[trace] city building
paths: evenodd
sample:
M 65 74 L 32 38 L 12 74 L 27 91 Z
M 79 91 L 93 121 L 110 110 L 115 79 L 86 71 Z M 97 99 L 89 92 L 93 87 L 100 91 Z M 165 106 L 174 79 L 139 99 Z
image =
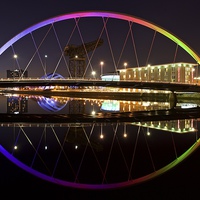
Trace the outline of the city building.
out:
M 138 111 L 148 111 L 153 110 L 170 109 L 171 107 L 171 106 L 169 102 L 159 102 L 141 101 L 128 101 L 110 100 L 104 100 L 102 103 L 101 110 L 109 112 L 115 111 L 122 112 L 133 112 L 137 110 Z
M 101 75 L 101 80 L 106 81 L 119 81 L 120 79 L 119 71 L 116 73 L 109 73 Z
M 7 70 L 7 78 L 17 78 L 28 77 L 28 71 L 25 71 L 21 69 L 17 69 L 13 70 Z
M 28 99 L 26 97 L 22 96 L 10 96 L 12 97 L 8 97 L 7 100 L 7 113 L 12 113 L 16 114 L 23 113 L 27 113 L 28 111 Z
M 142 67 L 138 67 L 122 69 L 119 70 L 120 78 L 120 80 L 128 80 L 149 81 L 157 81 L 168 82 L 189 83 L 193 83 L 194 81 L 195 71 L 195 67 L 199 66 L 198 65 L 193 63 L 177 62 L 179 63 L 174 63 L 155 65 L 152 66 L 150 65 Z
M 135 125 L 149 128 L 154 129 L 171 132 L 178 133 L 186 133 L 195 132 L 198 130 L 195 127 L 195 120 L 193 119 L 177 119 L 179 120 L 158 121 L 140 122 L 134 122 L 131 124 Z

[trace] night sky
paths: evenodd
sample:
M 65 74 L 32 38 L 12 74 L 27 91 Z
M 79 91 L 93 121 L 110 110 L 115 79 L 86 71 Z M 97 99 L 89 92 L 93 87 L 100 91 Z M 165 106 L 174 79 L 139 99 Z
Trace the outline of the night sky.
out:
M 185 42 L 200 55 L 200 42 L 199 38 L 200 34 L 199 23 L 199 6 L 200 4 L 198 0 L 182 1 L 176 1 L 172 0 L 164 1 L 152 0 L 154 1 L 144 0 L 135 0 L 111 1 L 107 0 L 95 1 L 57 1 L 53 0 L 31 1 L 10 1 L 8 0 L 1 4 L 0 18 L 1 16 L 0 25 L 0 47 L 10 39 L 23 30 L 39 22 L 52 17 L 72 12 L 96 10 L 103 11 L 113 11 L 132 15 L 146 20 L 164 28 L 177 36 Z M 41 198 L 42 195 L 57 199 L 78 199 L 82 198 L 93 199 L 122 199 L 184 199 L 194 199 L 194 196 L 198 195 L 199 186 L 198 185 L 200 164 L 199 160 L 200 150 L 197 150 L 196 152 L 175 168 L 163 175 L 155 179 L 139 185 L 127 188 L 115 190 L 101 191 L 88 191 L 65 188 L 60 186 L 56 186 L 38 179 L 20 169 L 9 161 L 2 155 L 0 155 L 0 175 L 1 195 L 5 194 L 7 198 L 12 196 L 23 199 L 36 198 Z M 6 188 L 10 191 L 5 191 Z

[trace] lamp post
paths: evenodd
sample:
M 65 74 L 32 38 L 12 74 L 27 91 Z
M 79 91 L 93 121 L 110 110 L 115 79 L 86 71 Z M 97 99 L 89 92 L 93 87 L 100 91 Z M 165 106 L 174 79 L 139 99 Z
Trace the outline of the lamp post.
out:
M 94 78 L 95 79 L 96 72 L 94 71 L 92 71 L 92 75 Z
M 45 56 L 45 60 L 44 67 L 45 77 L 46 75 L 47 63 L 46 64 L 47 61 L 46 60 L 48 56 L 46 54 Z
M 17 62 L 17 58 L 18 58 L 17 54 L 15 54 L 13 55 L 14 61 L 14 69 L 15 67 L 15 62 Z
M 11 75 L 14 80 L 15 76 L 19 76 L 19 74 L 16 74 L 15 69 L 16 71 L 16 67 L 17 63 L 16 65 L 17 61 L 17 57 L 18 58 L 17 54 L 14 54 L 13 56 L 14 60 L 13 71 Z
M 123 136 L 126 137 L 127 137 L 127 133 L 126 124 L 124 121 L 124 131 Z
M 100 74 L 102 78 L 103 72 L 103 68 L 104 62 L 102 61 L 100 62 L 101 70 L 101 74 Z
M 100 128 L 101 128 L 100 133 L 100 139 L 103 139 L 104 138 L 103 131 L 103 127 L 102 122 Z
M 126 69 L 128 64 L 126 63 L 128 62 L 124 62 L 124 67 L 126 71 Z
M 128 64 L 126 63 L 128 62 L 124 62 L 125 74 L 125 81 L 126 79 L 126 69 Z

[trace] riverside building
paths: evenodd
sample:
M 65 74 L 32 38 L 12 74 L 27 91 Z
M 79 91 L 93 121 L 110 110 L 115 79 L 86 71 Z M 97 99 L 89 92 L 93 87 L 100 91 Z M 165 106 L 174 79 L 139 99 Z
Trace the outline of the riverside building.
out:
M 193 83 L 194 81 L 195 71 L 195 67 L 198 65 L 193 63 L 177 62 L 179 63 L 174 63 L 155 65 L 151 66 L 151 65 L 140 67 L 131 68 L 121 69 L 119 71 L 120 80 L 129 80 L 148 81 L 156 81 L 167 82 L 188 83 Z

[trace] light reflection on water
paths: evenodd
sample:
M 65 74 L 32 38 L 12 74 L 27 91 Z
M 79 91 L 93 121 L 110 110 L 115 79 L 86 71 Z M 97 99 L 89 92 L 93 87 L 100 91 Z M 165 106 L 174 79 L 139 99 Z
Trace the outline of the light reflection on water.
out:
M 86 188 L 110 188 L 121 187 L 145 181 L 163 173 L 173 167 L 187 157 L 198 145 L 198 119 L 176 119 L 170 120 L 131 122 L 120 122 L 120 116 L 117 121 L 85 123 L 84 122 L 76 123 L 69 122 L 61 123 L 31 123 L 23 122 L 1 123 L 0 127 L 1 131 L 1 152 L 20 167 L 41 178 L 55 183 L 71 187 Z M 2 96 L 0 98 L 2 108 L 1 113 L 5 113 L 18 115 L 23 114 L 23 115 L 36 113 L 43 114 L 84 114 L 94 114 L 94 119 L 96 113 L 122 113 L 140 111 L 163 110 L 170 109 L 170 104 L 166 102 L 121 101 L 113 100 L 90 99 L 66 97 L 58 97 L 26 96 L 22 95 L 10 96 Z
M 63 114 L 69 113 L 73 114 L 82 113 L 90 113 L 95 110 L 95 112 L 123 112 L 142 111 L 155 110 L 166 109 L 170 109 L 170 103 L 168 102 L 134 101 L 116 100 L 104 99 L 80 98 L 52 96 L 52 97 L 37 96 L 23 95 L 7 95 L 7 100 L 5 100 L 5 97 L 0 101 L 7 101 L 7 110 L 6 112 L 10 113 L 15 112 L 27 113 L 31 114 L 32 113 L 48 113 L 55 112 L 60 114 L 65 113 Z

